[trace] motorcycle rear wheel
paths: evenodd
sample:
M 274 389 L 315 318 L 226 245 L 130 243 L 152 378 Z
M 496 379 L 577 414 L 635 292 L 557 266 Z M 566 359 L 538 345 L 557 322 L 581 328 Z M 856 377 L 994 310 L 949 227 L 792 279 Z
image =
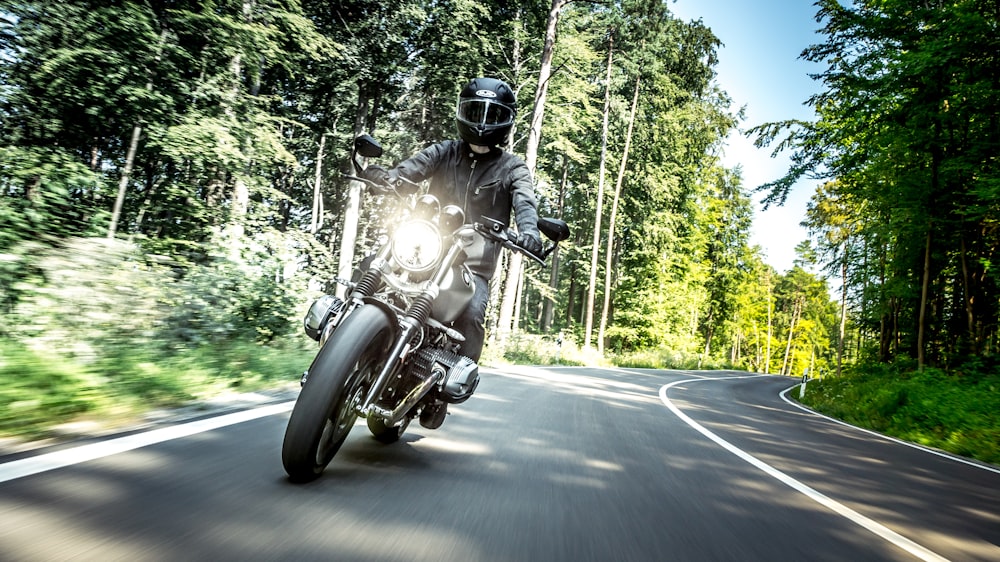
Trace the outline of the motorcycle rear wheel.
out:
M 356 407 L 364 398 L 384 362 L 384 357 L 391 331 L 389 320 L 385 313 L 373 306 L 362 306 L 349 315 L 320 350 L 309 369 L 309 376 L 299 395 L 287 425 L 282 448 L 282 462 L 286 472 L 292 482 L 308 482 L 320 476 L 346 439 L 357 418 Z

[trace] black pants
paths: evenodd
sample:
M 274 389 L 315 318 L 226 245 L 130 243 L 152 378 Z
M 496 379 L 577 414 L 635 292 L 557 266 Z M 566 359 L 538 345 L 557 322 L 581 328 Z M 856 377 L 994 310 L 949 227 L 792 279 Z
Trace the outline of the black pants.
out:
M 461 346 L 460 353 L 468 357 L 474 361 L 478 362 L 482 353 L 485 335 L 485 318 L 489 297 L 489 281 L 481 276 L 474 274 L 473 279 L 475 286 L 475 292 L 473 297 L 466 309 L 453 325 L 456 330 L 465 336 L 466 340 Z

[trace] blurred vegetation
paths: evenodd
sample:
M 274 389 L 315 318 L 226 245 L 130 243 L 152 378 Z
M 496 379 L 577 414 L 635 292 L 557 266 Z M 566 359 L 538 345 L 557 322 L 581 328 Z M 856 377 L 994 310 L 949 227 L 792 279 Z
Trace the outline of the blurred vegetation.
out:
M 0 319 L 0 435 L 30 438 L 46 437 L 62 423 L 81 420 L 130 421 L 152 408 L 173 406 L 233 389 L 248 390 L 296 380 L 310 360 L 309 341 L 296 329 L 303 297 L 309 291 L 293 280 L 277 287 L 270 281 L 283 267 L 266 252 L 220 235 L 219 241 L 206 244 L 183 261 L 146 253 L 137 244 L 102 238 L 72 238 L 57 249 L 33 242 L 18 243 L 2 260 L 16 266 L 0 271 L 0 278 L 19 294 Z
M 121 350 L 116 354 L 85 365 L 52 352 L 35 351 L 9 340 L 0 340 L 0 377 L 5 381 L 0 390 L 0 436 L 29 440 L 52 437 L 61 434 L 60 426 L 69 422 L 97 422 L 100 429 L 105 430 L 135 423 L 145 413 L 153 409 L 174 407 L 234 390 L 249 391 L 273 387 L 282 382 L 295 382 L 312 357 L 304 348 L 303 342 L 287 341 L 277 345 L 264 346 L 254 343 L 234 344 L 225 348 L 203 346 L 170 353 L 163 351 L 156 353 L 138 349 L 131 352 Z
M 894 437 L 991 463 L 1000 464 L 1000 377 L 994 364 L 977 361 L 950 372 L 929 368 L 922 371 L 914 370 L 912 364 L 873 364 L 854 366 L 841 377 L 828 377 L 809 382 L 801 402 L 829 416 Z M 789 393 L 798 400 L 798 391 Z

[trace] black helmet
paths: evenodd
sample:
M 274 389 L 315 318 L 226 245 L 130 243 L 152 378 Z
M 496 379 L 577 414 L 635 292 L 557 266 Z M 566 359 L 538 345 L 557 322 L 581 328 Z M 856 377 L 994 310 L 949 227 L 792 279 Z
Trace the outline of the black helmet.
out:
M 456 122 L 459 134 L 463 140 L 471 144 L 493 147 L 505 142 L 511 130 L 516 112 L 516 97 L 513 91 L 505 82 L 491 78 L 477 78 L 469 82 L 460 93 L 456 113 Z

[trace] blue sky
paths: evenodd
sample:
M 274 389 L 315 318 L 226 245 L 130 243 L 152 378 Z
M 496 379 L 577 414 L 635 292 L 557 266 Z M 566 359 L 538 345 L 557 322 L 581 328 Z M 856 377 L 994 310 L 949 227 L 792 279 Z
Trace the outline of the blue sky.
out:
M 702 20 L 724 44 L 719 53 L 716 81 L 734 100 L 734 110 L 745 105 L 747 118 L 741 125 L 742 130 L 767 122 L 798 118 L 812 120 L 815 114 L 804 103 L 809 96 L 819 91 L 821 85 L 807 76 L 822 68 L 799 59 L 802 49 L 823 39 L 814 32 L 820 26 L 815 20 L 816 9 L 811 0 L 675 0 L 668 3 L 672 12 L 684 20 Z M 795 185 L 785 205 L 761 211 L 759 204 L 762 194 L 752 194 L 756 207 L 751 243 L 761 246 L 767 261 L 781 273 L 793 268 L 794 247 L 808 236 L 799 224 L 804 218 L 807 204 L 818 182 L 814 180 L 804 180 Z M 787 154 L 771 159 L 771 149 L 756 149 L 750 140 L 736 133 L 728 139 L 724 162 L 727 167 L 741 166 L 744 187 L 751 189 L 781 176 L 788 168 Z

